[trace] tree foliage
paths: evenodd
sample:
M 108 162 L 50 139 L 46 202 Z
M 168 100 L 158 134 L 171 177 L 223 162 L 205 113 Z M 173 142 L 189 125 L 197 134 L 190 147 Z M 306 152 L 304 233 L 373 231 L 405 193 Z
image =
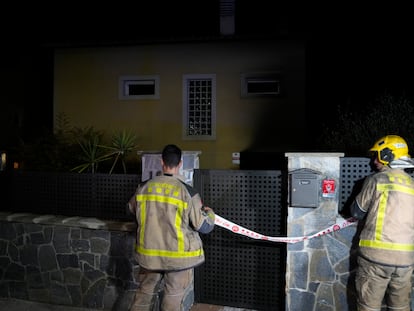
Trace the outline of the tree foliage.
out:
M 404 95 L 397 97 L 387 93 L 384 93 L 365 106 L 352 109 L 345 107 L 337 106 L 337 115 L 334 121 L 331 125 L 325 127 L 319 139 L 321 146 L 330 151 L 334 151 L 345 152 L 347 156 L 363 156 L 367 155 L 367 150 L 381 137 L 392 134 L 398 135 L 402 137 L 406 140 L 410 150 L 414 151 L 413 147 L 414 139 L 414 109 L 413 104 L 409 98 Z

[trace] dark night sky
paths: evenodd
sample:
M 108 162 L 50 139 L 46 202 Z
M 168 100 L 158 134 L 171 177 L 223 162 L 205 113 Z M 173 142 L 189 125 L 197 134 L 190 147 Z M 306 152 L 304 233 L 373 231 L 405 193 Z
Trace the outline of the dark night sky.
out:
M 396 5 L 377 6 L 352 6 L 347 1 L 347 6 L 330 7 L 319 5 L 319 7 L 282 8 L 271 1 L 243 1 L 236 2 L 236 33 L 282 33 L 292 37 L 304 38 L 307 42 L 307 74 L 308 104 L 311 108 L 309 114 L 316 118 L 324 111 L 349 100 L 357 106 L 365 103 L 386 90 L 400 94 L 404 92 L 411 96 L 414 92 L 414 49 L 412 45 L 414 22 L 409 8 Z M 3 44 L 2 57 L 3 82 L 9 78 L 16 80 L 24 77 L 25 85 L 18 87 L 3 83 L 3 94 L 16 87 L 8 102 L 24 102 L 30 112 L 38 117 L 34 123 L 51 124 L 51 56 L 49 46 L 93 43 L 125 42 L 160 36 L 166 38 L 185 33 L 189 36 L 207 37 L 219 31 L 217 1 L 198 2 L 196 7 L 191 1 L 170 2 L 154 1 L 144 7 L 125 3 L 90 5 L 86 6 L 70 2 L 32 8 L 27 6 L 21 11 L 17 6 L 4 13 L 9 19 L 1 19 L 0 24 Z
M 412 57 L 414 49 L 412 42 L 414 23 L 412 19 L 406 17 L 407 14 L 401 11 L 400 15 L 392 15 L 392 10 L 386 15 L 384 11 L 382 14 L 364 15 L 355 14 L 348 17 L 341 15 L 331 24 L 335 27 L 329 28 L 328 22 L 326 32 L 322 31 L 322 26 L 314 36 L 311 52 L 313 56 L 309 59 L 315 77 L 327 80 L 337 95 L 344 97 L 368 96 L 386 89 L 397 92 L 407 91 L 412 92 L 414 62 Z
M 307 82 L 309 115 L 317 126 L 311 129 L 317 132 L 323 127 L 331 113 L 335 114 L 337 105 L 350 106 L 357 111 L 366 112 L 365 107 L 379 96 L 388 92 L 398 97 L 405 94 L 414 102 L 414 47 L 412 41 L 414 30 L 414 20 L 410 17 L 408 8 L 387 6 L 383 7 L 364 8 L 358 7 L 338 10 L 316 20 L 313 25 L 307 61 L 308 67 L 308 78 Z
M 308 44 L 308 62 L 312 76 L 330 83 L 338 81 L 340 86 L 352 92 L 372 86 L 384 87 L 411 79 L 413 43 L 414 19 L 410 16 L 411 10 L 405 7 L 396 5 L 378 6 L 365 5 L 337 7 L 333 8 L 322 6 L 288 8 L 278 6 L 270 1 L 255 1 L 237 0 L 236 5 L 236 33 L 286 33 L 290 36 L 299 36 L 306 37 Z M 133 5 L 126 3 L 113 4 L 81 5 L 72 2 L 30 7 L 25 5 L 25 10 L 20 10 L 17 6 L 4 14 L 9 20 L 3 18 L 0 25 L 2 37 L 6 50 L 14 51 L 40 47 L 47 43 L 56 43 L 64 45 L 90 43 L 125 42 L 153 36 L 170 37 L 186 32 L 188 37 L 195 36 L 203 37 L 218 33 L 218 1 L 200 1 L 196 7 L 192 1 L 167 2 L 163 1 L 155 1 L 145 4 Z

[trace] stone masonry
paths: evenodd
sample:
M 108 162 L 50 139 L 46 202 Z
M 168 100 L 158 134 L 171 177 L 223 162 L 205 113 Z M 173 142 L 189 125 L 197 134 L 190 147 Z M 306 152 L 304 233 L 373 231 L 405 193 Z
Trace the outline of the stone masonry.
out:
M 135 277 L 139 268 L 133 257 L 133 248 L 135 240 L 135 223 L 103 221 L 94 218 L 64 217 L 44 215 L 0 213 L 0 297 L 20 299 L 54 304 L 108 310 L 127 311 L 129 307 L 138 284 Z M 193 295 L 191 291 L 186 300 L 186 311 L 193 303 Z
M 305 310 L 312 311 L 334 311 L 338 310 L 349 311 L 356 310 L 355 297 L 353 287 L 353 273 L 355 266 L 355 248 L 353 244 L 353 240 L 356 233 L 356 225 L 352 225 L 331 233 L 293 244 L 287 245 L 286 288 L 286 311 L 293 311 Z M 293 237 L 308 236 L 325 229 L 342 220 L 338 215 L 338 194 L 336 190 L 331 194 L 324 196 L 321 185 L 323 180 L 333 180 L 337 189 L 339 184 L 340 170 L 340 158 L 342 154 L 327 153 L 327 154 L 292 153 L 287 155 L 288 159 L 288 169 L 291 174 L 299 170 L 305 169 L 305 172 L 316 172 L 312 176 L 317 185 L 315 189 L 316 205 L 311 207 L 288 205 L 287 235 Z M 314 194 L 307 193 L 307 199 Z

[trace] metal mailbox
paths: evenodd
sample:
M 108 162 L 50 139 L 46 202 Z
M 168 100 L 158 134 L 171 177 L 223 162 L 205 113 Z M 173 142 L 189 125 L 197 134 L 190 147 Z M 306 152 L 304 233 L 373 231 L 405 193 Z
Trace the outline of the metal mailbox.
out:
M 320 173 L 309 169 L 299 169 L 289 173 L 290 193 L 289 191 L 290 203 L 289 201 L 291 207 L 311 207 L 315 208 L 318 207 L 320 194 L 319 195 L 320 185 Z

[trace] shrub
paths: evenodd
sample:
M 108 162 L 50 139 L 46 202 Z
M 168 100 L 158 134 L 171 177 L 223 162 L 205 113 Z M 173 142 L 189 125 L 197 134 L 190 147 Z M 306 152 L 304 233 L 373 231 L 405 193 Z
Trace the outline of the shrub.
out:
M 119 162 L 122 167 L 122 173 L 127 174 L 127 156 L 133 152 L 138 146 L 136 142 L 137 138 L 131 131 L 123 130 L 112 134 L 110 144 L 104 140 L 105 132 L 97 130 L 92 126 L 83 128 L 71 126 L 69 121 L 65 114 L 63 113 L 58 115 L 56 120 L 55 131 L 41 136 L 32 143 L 26 143 L 21 141 L 19 146 L 13 151 L 19 158 L 22 164 L 21 168 L 25 170 L 36 171 L 56 171 L 65 172 L 74 171 L 80 173 L 92 173 L 103 172 L 111 174 L 115 171 L 116 166 Z
M 332 124 L 326 126 L 319 138 L 319 143 L 321 147 L 330 151 L 345 151 L 348 156 L 366 156 L 369 148 L 373 145 L 375 141 L 383 136 L 391 134 L 399 135 L 406 140 L 410 150 L 414 151 L 413 145 L 414 141 L 414 111 L 413 104 L 404 94 L 398 97 L 385 93 L 378 97 L 371 103 L 361 108 L 355 109 L 351 109 L 337 106 L 337 115 Z

